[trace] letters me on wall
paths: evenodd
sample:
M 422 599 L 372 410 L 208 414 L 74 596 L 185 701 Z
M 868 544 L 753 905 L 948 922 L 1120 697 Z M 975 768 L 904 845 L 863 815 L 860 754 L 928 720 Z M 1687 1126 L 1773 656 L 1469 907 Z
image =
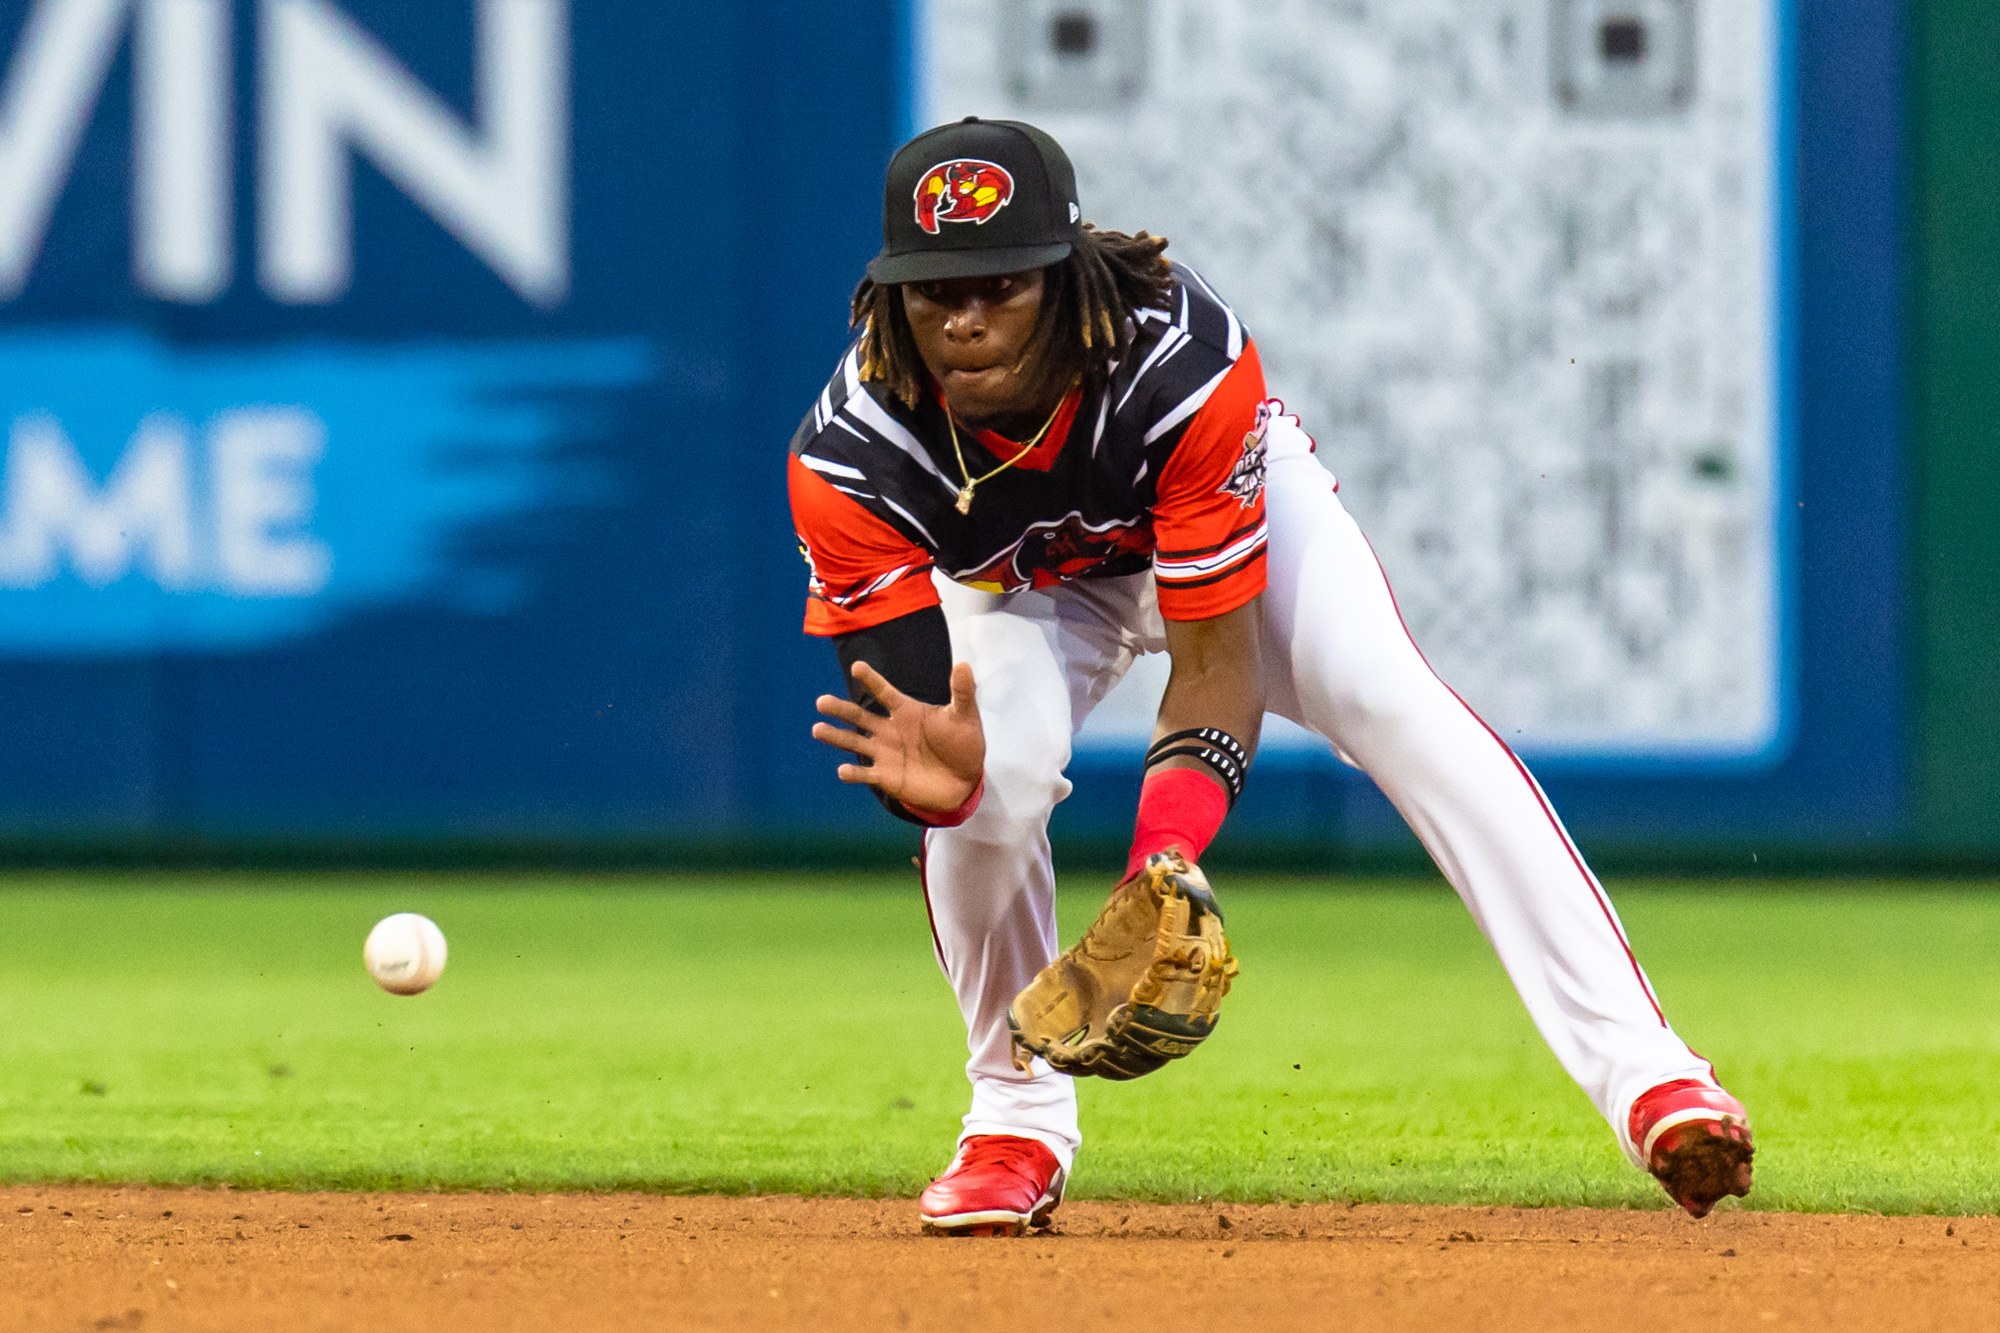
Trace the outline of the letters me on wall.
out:
M 341 305 L 355 283 L 355 172 L 361 160 L 501 283 L 524 312 L 560 312 L 570 291 L 570 24 L 564 0 L 478 0 L 470 8 L 471 115 L 462 114 L 356 17 L 327 0 L 39 0 L 21 9 L 0 98 L 0 392 L 0 655 L 37 656 L 252 646 L 313 629 L 346 610 L 423 596 L 450 578 L 454 533 L 576 496 L 560 455 L 587 395 L 646 382 L 653 357 L 636 339 L 364 341 L 285 336 L 285 311 Z M 114 104 L 129 105 L 129 289 L 138 306 L 195 311 L 254 294 L 269 332 L 245 341 L 172 342 L 130 320 L 78 318 L 58 274 L 37 274 L 90 128 Z M 479 598 L 502 607 L 513 593 L 489 578 Z

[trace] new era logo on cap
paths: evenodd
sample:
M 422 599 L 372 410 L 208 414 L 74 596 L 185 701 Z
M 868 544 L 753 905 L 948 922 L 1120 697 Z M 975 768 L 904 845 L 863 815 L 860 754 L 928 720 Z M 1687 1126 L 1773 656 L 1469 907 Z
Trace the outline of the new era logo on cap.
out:
M 1015 185 L 1010 174 L 998 164 L 974 159 L 959 159 L 934 165 L 921 179 L 915 193 L 915 218 L 926 233 L 938 235 L 940 222 L 985 223 L 1010 202 Z

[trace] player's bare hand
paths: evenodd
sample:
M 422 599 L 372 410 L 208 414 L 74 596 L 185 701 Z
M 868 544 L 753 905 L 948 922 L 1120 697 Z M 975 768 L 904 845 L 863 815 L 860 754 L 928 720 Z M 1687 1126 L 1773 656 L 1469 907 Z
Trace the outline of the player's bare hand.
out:
M 865 662 L 855 662 L 851 674 L 887 711 L 886 718 L 845 699 L 823 694 L 816 702 L 817 711 L 854 729 L 848 730 L 823 722 L 813 725 L 814 738 L 865 759 L 867 764 L 845 763 L 836 771 L 843 782 L 873 786 L 907 806 L 935 812 L 954 811 L 971 797 L 983 774 L 985 746 L 972 669 L 966 662 L 953 666 L 950 704 L 933 706 L 907 697 Z

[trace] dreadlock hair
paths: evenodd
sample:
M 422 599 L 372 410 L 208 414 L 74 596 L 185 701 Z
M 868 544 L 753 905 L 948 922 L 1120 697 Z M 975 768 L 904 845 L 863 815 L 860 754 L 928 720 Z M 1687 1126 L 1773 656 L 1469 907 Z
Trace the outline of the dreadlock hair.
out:
M 1127 352 L 1135 334 L 1134 311 L 1164 305 L 1173 280 L 1164 252 L 1168 238 L 1098 229 L 1086 222 L 1080 229 L 1070 255 L 1043 270 L 1045 287 L 1037 323 L 1028 345 L 1026 369 L 1035 376 L 1037 390 L 1052 391 L 1056 385 L 1080 381 L 1086 395 L 1107 383 L 1112 368 Z M 859 349 L 861 379 L 882 381 L 908 408 L 917 405 L 927 376 L 906 315 L 900 285 L 880 285 L 864 277 L 852 297 L 851 326 L 866 328 Z

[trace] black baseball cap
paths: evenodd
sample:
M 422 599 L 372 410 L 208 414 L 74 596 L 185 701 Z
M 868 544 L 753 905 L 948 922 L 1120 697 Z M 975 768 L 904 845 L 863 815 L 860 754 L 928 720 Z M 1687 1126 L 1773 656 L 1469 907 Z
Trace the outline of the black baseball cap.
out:
M 1068 257 L 1081 227 L 1073 165 L 1059 144 L 1043 131 L 1022 122 L 969 118 L 929 130 L 900 148 L 889 166 L 885 191 L 883 251 L 866 266 L 869 278 L 884 285 L 1003 274 L 1043 267 Z

